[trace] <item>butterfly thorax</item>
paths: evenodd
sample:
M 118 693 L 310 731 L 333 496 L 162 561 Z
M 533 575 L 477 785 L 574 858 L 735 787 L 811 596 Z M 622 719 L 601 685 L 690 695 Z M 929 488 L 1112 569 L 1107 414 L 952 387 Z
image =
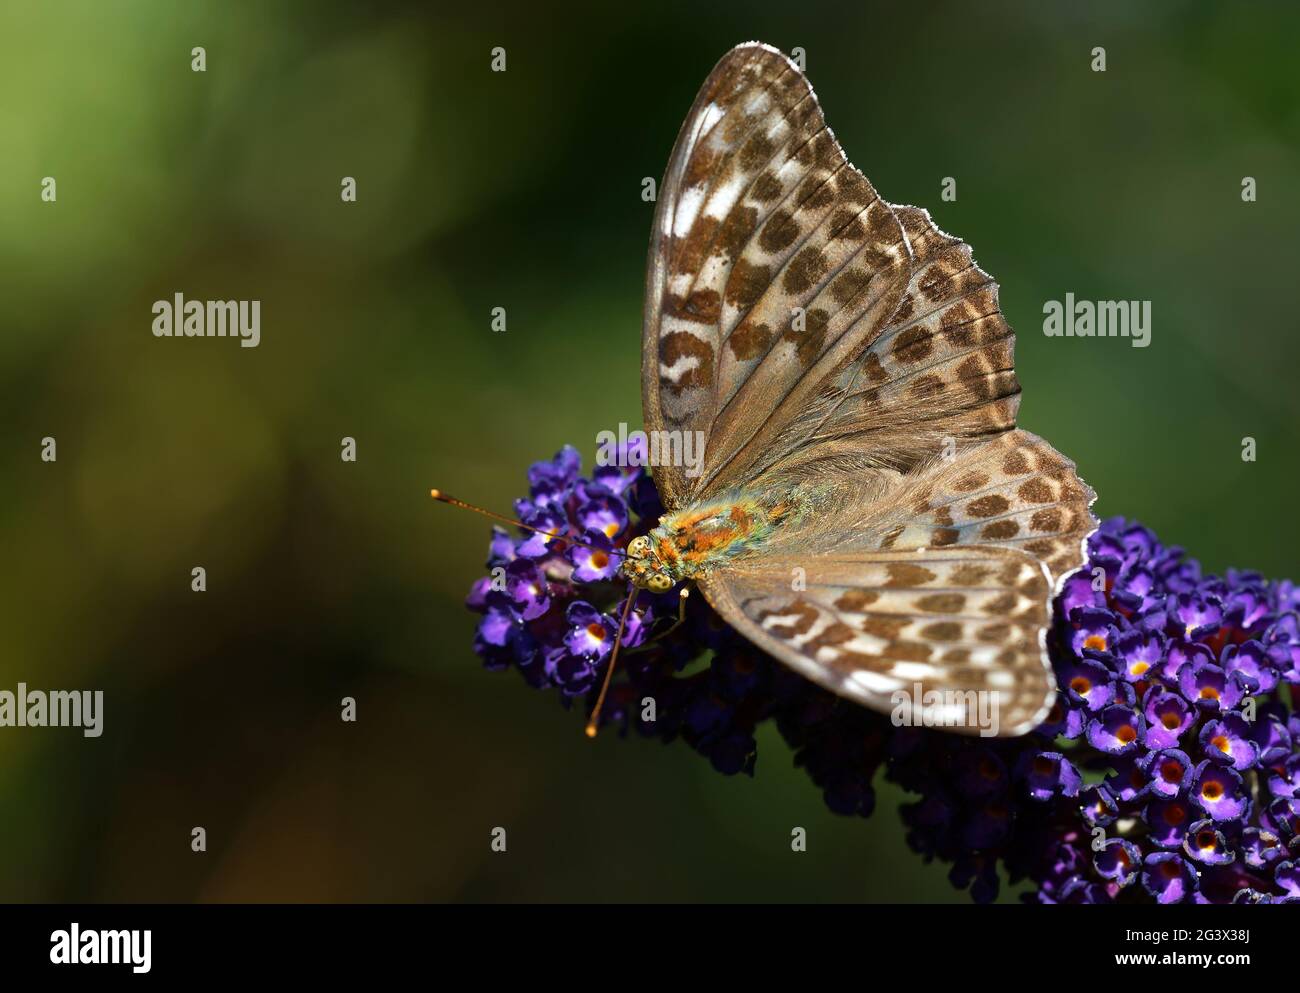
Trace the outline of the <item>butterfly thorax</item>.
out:
M 720 565 L 758 549 L 783 525 L 802 515 L 808 502 L 797 493 L 769 494 L 732 493 L 664 515 L 657 527 L 630 543 L 623 569 L 625 577 L 638 586 L 662 593 L 683 580 L 694 579 Z

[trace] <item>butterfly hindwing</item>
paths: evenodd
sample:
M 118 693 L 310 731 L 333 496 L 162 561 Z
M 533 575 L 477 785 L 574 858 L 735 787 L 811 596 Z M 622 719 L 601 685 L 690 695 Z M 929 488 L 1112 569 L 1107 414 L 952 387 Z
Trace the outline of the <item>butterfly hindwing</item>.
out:
M 826 123 L 806 78 L 785 56 L 764 45 L 740 45 L 722 59 L 706 82 L 678 138 L 659 198 L 649 260 L 643 350 L 643 401 L 649 430 L 701 432 L 706 445 L 700 474 L 687 478 L 681 466 L 656 466 L 655 481 L 670 508 L 717 491 L 752 474 L 752 466 L 788 424 L 805 411 L 824 381 L 853 358 L 898 306 L 910 271 L 910 251 L 898 217 L 847 159 Z
M 1000 734 L 1023 734 L 1041 721 L 1055 689 L 1051 676 L 1043 667 L 1039 632 L 1047 620 L 1045 600 L 1034 595 L 1048 587 L 1040 564 L 1029 555 L 1004 549 L 960 548 L 923 558 L 903 553 L 861 553 L 833 563 L 813 563 L 804 590 L 792 591 L 789 570 L 740 570 L 714 576 L 701 584 L 712 606 L 753 642 L 808 679 L 841 696 L 887 714 L 896 708 L 895 693 L 905 694 L 904 714 L 914 723 L 929 721 L 973 734 L 980 729 L 975 719 L 947 720 L 924 704 L 926 691 L 977 691 L 997 697 Z M 1012 622 L 980 612 L 992 605 L 1001 604 L 1011 595 L 1026 615 Z M 980 631 L 996 627 L 996 640 L 981 640 Z
M 936 460 L 909 474 L 885 472 L 869 481 L 851 477 L 836 481 L 825 511 L 783 529 L 776 539 L 700 582 L 705 595 L 720 614 L 757 644 L 817 684 L 876 709 L 891 711 L 893 693 L 901 691 L 922 708 L 911 718 L 933 720 L 944 716 L 924 706 L 924 691 L 981 691 L 998 701 L 999 734 L 1022 734 L 1043 719 L 1055 688 L 1043 641 L 1053 592 L 1062 577 L 1081 563 L 1083 542 L 1094 526 L 1088 508 L 1093 496 L 1070 463 L 1034 435 L 1017 431 L 961 449 L 953 460 Z M 976 733 L 978 725 L 956 724 L 953 729 Z

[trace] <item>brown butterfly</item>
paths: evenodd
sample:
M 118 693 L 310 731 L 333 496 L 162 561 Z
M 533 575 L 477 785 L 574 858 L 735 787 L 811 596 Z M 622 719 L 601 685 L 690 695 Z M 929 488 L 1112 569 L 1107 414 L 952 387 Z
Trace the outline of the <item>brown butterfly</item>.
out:
M 1081 564 L 1095 496 L 1069 461 L 1042 439 L 1015 427 L 1020 389 L 1013 367 L 1013 333 L 999 310 L 997 285 L 972 262 L 970 248 L 936 228 L 925 209 L 889 205 L 845 158 L 801 69 L 774 48 L 751 42 L 727 53 L 706 80 L 681 130 L 660 191 L 649 255 L 643 338 L 643 406 L 647 432 L 698 432 L 706 444 L 696 472 L 659 464 L 652 474 L 668 512 L 652 532 L 631 542 L 622 572 L 636 585 L 660 592 L 689 579 L 728 623 L 799 674 L 846 698 L 916 723 L 946 724 L 974 734 L 972 693 L 993 698 L 1000 735 L 1024 734 L 1045 718 L 1056 688 L 1044 645 L 1053 595 L 1063 577 Z
M 726 622 L 795 671 L 835 693 L 911 724 L 941 725 L 968 733 L 1022 735 L 1043 721 L 1056 691 L 1045 643 L 1053 594 L 1082 560 L 1095 496 L 1069 461 L 1042 439 L 1015 427 L 1020 389 L 1013 367 L 1013 333 L 999 310 L 997 286 L 972 260 L 969 247 L 937 229 L 924 209 L 886 204 L 841 150 L 801 69 L 772 47 L 750 42 L 727 53 L 708 77 L 680 131 L 659 195 L 649 253 L 642 357 L 643 417 L 655 451 L 703 453 L 685 466 L 657 460 L 652 475 L 667 512 L 653 530 L 629 543 L 620 572 L 634 586 L 661 593 L 692 580 Z M 628 597 L 588 733 L 594 734 L 633 596 Z M 434 498 L 508 520 L 433 490 Z

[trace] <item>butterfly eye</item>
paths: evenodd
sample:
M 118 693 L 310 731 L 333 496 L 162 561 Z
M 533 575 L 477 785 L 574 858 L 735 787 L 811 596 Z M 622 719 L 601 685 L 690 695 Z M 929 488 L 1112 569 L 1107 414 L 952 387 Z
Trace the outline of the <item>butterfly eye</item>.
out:
M 671 589 L 673 585 L 672 579 L 660 572 L 649 577 L 647 581 L 647 586 L 652 592 L 659 593 L 664 593 Z
M 629 556 L 633 558 L 642 558 L 646 556 L 650 549 L 650 543 L 647 536 L 642 535 L 635 538 L 629 543 L 627 550 Z

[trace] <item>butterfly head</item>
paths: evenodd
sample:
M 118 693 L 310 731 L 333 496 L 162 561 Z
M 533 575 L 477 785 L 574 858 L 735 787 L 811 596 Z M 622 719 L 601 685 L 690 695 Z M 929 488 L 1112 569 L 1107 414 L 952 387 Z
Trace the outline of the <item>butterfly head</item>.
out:
M 676 581 L 660 561 L 655 553 L 653 544 L 648 536 L 642 535 L 632 540 L 627 547 L 627 555 L 622 566 L 623 576 L 637 587 L 647 589 L 654 593 L 665 593 L 672 589 Z

